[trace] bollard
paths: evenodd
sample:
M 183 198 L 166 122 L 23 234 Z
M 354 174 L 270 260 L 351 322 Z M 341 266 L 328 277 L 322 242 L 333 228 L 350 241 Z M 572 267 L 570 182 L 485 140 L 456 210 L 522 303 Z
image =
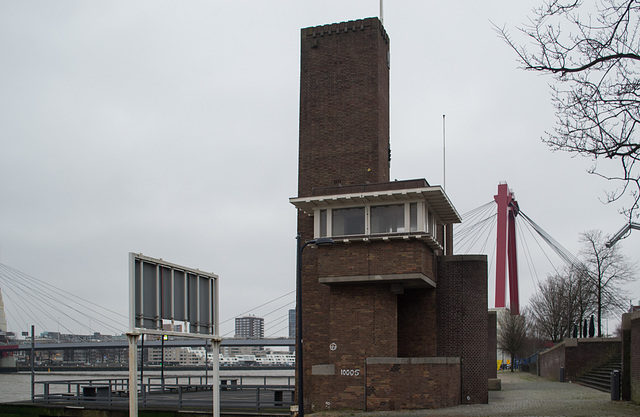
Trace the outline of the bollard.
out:
M 613 370 L 611 373 L 611 400 L 614 401 L 619 401 L 620 399 L 620 371 L 618 370 Z
M 275 390 L 277 391 L 274 391 L 274 406 L 279 407 L 281 407 L 283 404 L 283 391 L 279 390 Z
M 563 367 L 560 368 L 560 373 L 559 382 L 565 382 L 565 368 Z

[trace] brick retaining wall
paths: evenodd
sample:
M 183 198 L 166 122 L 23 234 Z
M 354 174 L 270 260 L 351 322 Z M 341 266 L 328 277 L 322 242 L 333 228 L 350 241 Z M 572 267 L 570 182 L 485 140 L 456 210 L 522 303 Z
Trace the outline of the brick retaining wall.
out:
M 540 375 L 550 380 L 559 381 L 561 372 L 559 368 L 564 368 L 564 372 L 565 382 L 572 381 L 586 372 L 590 370 L 606 363 L 612 356 L 621 351 L 621 338 L 588 338 L 580 339 L 570 338 L 560 343 L 548 350 L 540 353 L 539 358 Z
M 636 403 L 640 404 L 640 312 L 622 314 L 622 360 L 623 364 L 622 368 L 622 386 L 621 392 L 623 400 L 630 400 Z

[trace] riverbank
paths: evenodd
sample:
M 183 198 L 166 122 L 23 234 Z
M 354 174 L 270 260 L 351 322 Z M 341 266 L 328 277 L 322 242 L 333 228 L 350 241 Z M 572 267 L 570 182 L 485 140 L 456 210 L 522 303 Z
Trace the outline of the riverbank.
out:
M 109 372 L 128 372 L 128 364 L 123 364 L 117 365 L 113 364 L 105 365 L 77 365 L 61 365 L 35 366 L 35 372 L 41 373 L 50 372 Z M 251 370 L 263 370 L 268 371 L 289 370 L 293 370 L 295 366 L 275 366 L 253 365 L 251 366 L 220 366 L 220 370 L 242 371 Z M 199 372 L 205 369 L 201 366 L 164 366 L 164 372 L 181 371 Z M 29 366 L 22 365 L 22 366 L 0 368 L 0 373 L 23 373 L 32 371 Z M 160 372 L 163 368 L 159 365 L 144 365 L 144 371 Z

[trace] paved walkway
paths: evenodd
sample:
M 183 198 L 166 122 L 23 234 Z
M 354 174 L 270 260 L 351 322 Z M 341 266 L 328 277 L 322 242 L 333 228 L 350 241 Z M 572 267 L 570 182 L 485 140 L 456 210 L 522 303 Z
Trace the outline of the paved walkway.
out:
M 571 383 L 551 382 L 539 377 L 527 373 L 515 372 L 499 372 L 498 377 L 502 382 L 502 391 L 489 391 L 489 404 L 473 405 L 462 405 L 443 409 L 433 410 L 400 411 L 390 412 L 326 412 L 314 414 L 314 417 L 340 417 L 344 416 L 365 417 L 411 417 L 434 416 L 590 416 L 640 416 L 640 406 L 632 403 L 621 401 L 611 401 L 610 394 Z

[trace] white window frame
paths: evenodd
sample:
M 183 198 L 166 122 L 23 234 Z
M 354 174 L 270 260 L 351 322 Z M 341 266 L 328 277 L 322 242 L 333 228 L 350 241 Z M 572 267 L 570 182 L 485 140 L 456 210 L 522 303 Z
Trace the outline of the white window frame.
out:
M 365 214 L 364 221 L 365 219 L 364 236 L 382 236 L 386 233 L 371 233 L 371 207 L 388 206 L 404 204 L 404 232 L 397 232 L 401 234 L 420 233 L 428 233 L 435 238 L 436 225 L 438 221 L 435 211 L 431 209 L 425 201 L 415 200 L 401 202 L 386 202 L 386 204 L 364 204 Z M 362 204 L 345 206 L 320 208 L 314 210 L 314 234 L 315 238 L 322 237 L 340 237 L 357 236 L 355 235 L 347 235 L 333 236 L 331 232 L 333 228 L 333 215 L 332 211 L 335 209 L 342 209 L 363 207 Z M 417 230 L 411 232 L 410 205 L 414 203 L 417 204 Z M 324 234 L 321 233 L 321 216 L 320 214 L 322 210 L 326 211 L 326 229 Z

